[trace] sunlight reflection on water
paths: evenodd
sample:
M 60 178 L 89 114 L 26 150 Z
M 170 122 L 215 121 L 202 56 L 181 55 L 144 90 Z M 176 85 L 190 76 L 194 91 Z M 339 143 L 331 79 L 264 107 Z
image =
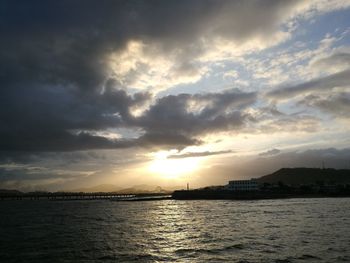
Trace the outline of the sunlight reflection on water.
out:
M 67 262 L 246 262 L 350 262 L 350 199 L 338 199 L 305 199 L 246 201 L 176 201 L 172 200 L 136 202 L 84 201 L 61 202 L 39 201 L 2 201 L 0 205 L 4 215 L 0 221 L 0 262 L 40 262 L 44 261 Z

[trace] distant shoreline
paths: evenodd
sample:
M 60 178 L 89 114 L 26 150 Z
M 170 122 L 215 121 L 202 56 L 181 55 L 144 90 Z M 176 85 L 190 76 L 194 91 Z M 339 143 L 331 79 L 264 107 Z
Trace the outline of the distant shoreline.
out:
M 0 200 L 41 200 L 46 199 L 54 201 L 93 200 L 134 201 L 146 201 L 172 199 L 177 200 L 252 200 L 275 199 L 298 198 L 316 198 L 339 197 L 350 197 L 350 169 L 344 169 L 340 170 L 332 169 L 306 168 L 283 168 L 271 174 L 255 179 L 258 184 L 256 189 L 247 191 L 231 190 L 225 186 L 209 186 L 201 189 L 166 191 L 156 191 L 152 192 L 144 190 L 137 193 L 131 188 L 122 193 L 120 191 L 102 192 L 34 192 L 25 193 L 15 190 L 4 190 L 0 191 Z M 163 188 L 155 187 L 160 190 Z
M 268 193 L 260 191 L 250 192 L 246 192 L 218 191 L 217 190 L 213 191 L 204 190 L 198 189 L 200 190 L 185 190 L 175 191 L 172 195 L 166 194 L 146 194 L 132 195 L 134 194 L 126 195 L 116 195 L 106 193 L 102 195 L 87 195 L 89 194 L 81 195 L 62 195 L 58 196 L 50 195 L 30 196 L 26 195 L 16 196 L 1 196 L 0 201 L 10 200 L 14 201 L 19 200 L 37 200 L 60 201 L 86 201 L 101 200 L 123 202 L 157 201 L 166 200 L 248 200 L 266 200 L 281 199 L 304 198 L 350 198 L 350 193 L 306 193 L 302 194 L 280 193 Z
M 89 193 L 59 192 L 56 193 L 31 193 L 9 194 L 4 194 L 0 195 L 0 201 L 3 200 L 39 200 L 62 201 L 78 201 L 101 200 L 124 201 L 129 201 L 146 200 L 144 201 L 160 199 L 171 198 L 171 193 L 145 193 L 135 194 L 131 193 L 129 194 L 107 193 Z
M 220 191 L 195 190 L 188 191 L 175 191 L 171 197 L 175 200 L 257 200 L 278 199 L 301 198 L 319 198 L 342 197 L 350 197 L 350 193 L 298 193 L 278 193 L 257 191 L 255 192 L 244 192 Z

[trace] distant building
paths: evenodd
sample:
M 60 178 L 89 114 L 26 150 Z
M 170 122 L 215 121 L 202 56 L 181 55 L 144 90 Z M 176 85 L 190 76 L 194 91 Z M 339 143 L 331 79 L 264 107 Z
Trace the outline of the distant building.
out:
M 229 183 L 230 184 L 226 185 L 226 189 L 233 191 L 255 191 L 259 189 L 258 183 L 256 180 L 252 179 L 250 180 L 235 180 L 229 181 Z

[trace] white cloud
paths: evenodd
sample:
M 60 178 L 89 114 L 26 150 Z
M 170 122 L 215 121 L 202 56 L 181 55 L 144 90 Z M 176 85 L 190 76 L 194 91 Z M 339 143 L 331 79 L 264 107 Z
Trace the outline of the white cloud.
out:
M 144 90 L 160 91 L 179 84 L 188 83 L 193 83 L 199 80 L 207 72 L 207 68 L 202 65 L 197 66 L 196 63 L 182 62 L 182 64 L 177 63 L 177 51 L 172 51 L 166 56 L 159 51 L 162 48 L 153 43 L 146 44 L 142 41 L 130 41 L 127 45 L 125 49 L 112 54 L 108 58 L 110 70 L 110 75 L 118 80 L 123 86 L 135 89 Z
M 226 71 L 223 75 L 223 78 L 226 79 L 236 79 L 239 75 L 237 71 L 235 70 L 228 70 L 230 71 Z
M 204 76 L 210 73 L 210 69 L 214 63 L 222 61 L 242 61 L 242 57 L 280 44 L 291 38 L 299 25 L 298 21 L 308 19 L 323 13 L 346 8 L 350 6 L 346 1 L 305 1 L 293 3 L 281 2 L 273 5 L 267 2 L 257 3 L 244 2 L 240 4 L 233 2 L 225 3 L 221 9 L 214 13 L 209 13 L 202 17 L 193 17 L 192 34 L 188 35 L 175 45 L 167 40 L 163 41 L 150 38 L 144 39 L 140 38 L 129 41 L 125 48 L 109 55 L 108 59 L 111 72 L 124 86 L 136 89 L 148 89 L 156 92 L 170 88 L 180 84 L 192 84 L 197 82 Z M 296 72 L 299 77 L 303 74 L 303 68 L 295 67 L 300 61 L 305 60 L 330 47 L 335 39 L 329 36 L 322 41 L 318 50 L 305 50 L 296 52 L 280 54 L 274 59 L 267 62 L 253 63 L 254 71 L 253 76 L 258 79 L 266 79 L 271 86 L 279 83 L 288 81 Z M 294 70 L 288 74 L 281 69 L 281 65 Z M 227 72 L 224 77 L 238 77 Z M 179 34 L 185 29 L 180 28 Z

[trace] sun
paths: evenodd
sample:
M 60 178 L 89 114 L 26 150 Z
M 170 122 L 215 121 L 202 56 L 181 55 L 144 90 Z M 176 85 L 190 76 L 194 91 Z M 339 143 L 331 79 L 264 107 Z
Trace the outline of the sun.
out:
M 170 154 L 167 152 L 162 152 L 155 153 L 155 159 L 150 163 L 149 167 L 149 171 L 165 178 L 174 179 L 193 172 L 198 168 L 199 164 L 198 158 L 182 158 L 176 159 L 166 158 Z

